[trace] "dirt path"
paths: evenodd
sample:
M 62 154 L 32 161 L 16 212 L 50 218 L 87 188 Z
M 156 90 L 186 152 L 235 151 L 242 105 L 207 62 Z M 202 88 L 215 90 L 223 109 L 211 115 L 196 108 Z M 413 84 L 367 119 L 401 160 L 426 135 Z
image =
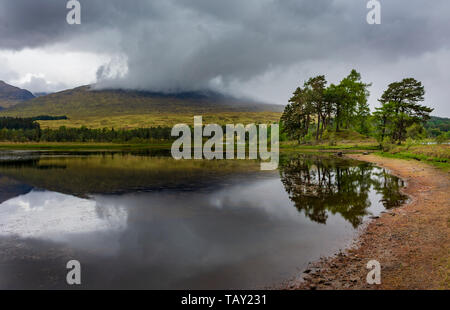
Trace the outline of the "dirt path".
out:
M 450 175 L 424 163 L 412 161 L 384 158 L 373 155 L 349 155 L 350 158 L 371 162 L 378 166 L 386 168 L 407 182 L 407 187 L 404 191 L 412 200 L 406 205 L 383 214 L 380 218 L 371 222 L 360 236 L 354 248 L 348 250 L 333 257 L 324 259 L 315 263 L 302 275 L 304 281 L 300 283 L 291 283 L 289 289 L 450 289 Z M 381 285 L 369 285 L 365 282 L 368 271 L 365 265 L 371 260 L 378 260 L 381 265 Z

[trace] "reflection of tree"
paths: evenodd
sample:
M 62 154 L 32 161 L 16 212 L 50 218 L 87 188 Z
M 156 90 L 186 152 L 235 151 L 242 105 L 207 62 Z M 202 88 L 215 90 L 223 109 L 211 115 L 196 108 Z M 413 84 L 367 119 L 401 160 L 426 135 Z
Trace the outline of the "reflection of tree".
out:
M 280 161 L 280 173 L 282 182 L 291 199 L 299 211 L 303 211 L 307 217 L 316 222 L 325 224 L 328 217 L 328 212 L 334 214 L 338 213 L 355 227 L 361 224 L 364 216 L 368 215 L 368 207 L 370 206 L 369 193 L 371 186 L 383 195 L 383 200 L 391 204 L 398 199 L 398 179 L 387 174 L 381 180 L 373 177 L 372 165 L 349 160 L 333 158 L 322 158 L 315 156 L 308 156 L 302 154 Z M 384 190 L 384 185 L 391 188 Z M 397 183 L 397 187 L 392 185 Z
M 403 181 L 396 178 L 391 175 L 384 169 L 380 170 L 381 171 L 372 173 L 378 178 L 379 182 L 374 182 L 374 187 L 377 192 L 382 194 L 383 197 L 381 201 L 386 209 L 390 209 L 401 205 L 407 200 L 407 196 L 403 195 L 400 190 L 404 185 Z
M 37 188 L 73 195 L 82 198 L 86 198 L 93 194 L 120 194 L 141 191 L 183 190 L 211 190 L 229 183 L 233 180 L 237 181 L 260 172 L 260 166 L 258 161 L 240 161 L 236 160 L 218 161 L 176 161 L 170 157 L 152 157 L 150 153 L 102 152 L 89 153 L 71 152 L 62 155 L 58 153 L 51 153 L 36 156 L 35 154 L 23 155 L 18 159 L 12 156 L 4 160 L 0 160 L 0 174 Z

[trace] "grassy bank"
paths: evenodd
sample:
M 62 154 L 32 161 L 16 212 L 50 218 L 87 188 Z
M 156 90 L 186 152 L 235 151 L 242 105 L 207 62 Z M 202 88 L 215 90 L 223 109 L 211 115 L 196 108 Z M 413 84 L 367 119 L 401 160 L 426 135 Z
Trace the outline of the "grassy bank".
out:
M 350 130 L 341 130 L 340 132 L 334 133 L 325 132 L 321 140 L 315 141 L 314 137 L 310 137 L 308 142 L 301 144 L 295 141 L 285 141 L 281 142 L 280 146 L 282 149 L 305 150 L 379 150 L 379 143 L 374 139 Z
M 324 144 L 306 145 L 288 142 L 284 142 L 280 143 L 280 150 L 296 150 L 300 151 L 305 150 L 331 151 L 346 150 L 361 150 L 361 151 L 365 150 L 372 151 L 379 150 L 379 145 L 372 143 L 362 143 L 358 144 L 352 143 L 339 143 L 335 145 Z
M 445 171 L 450 172 L 450 145 L 414 145 L 412 146 L 396 146 L 391 149 L 376 153 L 377 155 L 390 158 L 396 158 L 400 159 L 421 161 L 427 163 L 431 164 Z
M 83 143 L 75 142 L 51 142 L 39 143 L 27 142 L 23 143 L 19 142 L 0 142 L 0 150 L 75 150 L 98 149 L 114 149 L 118 150 L 125 149 L 163 148 L 170 149 L 172 144 L 171 142 L 163 143 L 122 143 L 124 144 L 116 143 L 103 143 L 87 142 Z M 280 142 L 280 150 L 295 151 L 300 151 L 304 150 L 306 151 L 343 150 L 377 150 L 379 149 L 377 145 L 371 143 L 363 144 L 340 144 L 331 146 L 326 144 L 310 145 L 303 145 L 287 142 Z

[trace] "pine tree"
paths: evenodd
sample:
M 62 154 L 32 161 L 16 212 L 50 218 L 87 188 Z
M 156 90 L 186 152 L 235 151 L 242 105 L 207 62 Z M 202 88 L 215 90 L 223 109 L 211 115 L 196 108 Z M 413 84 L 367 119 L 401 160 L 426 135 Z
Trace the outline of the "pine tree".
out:
M 383 94 L 380 100 L 382 107 L 377 112 L 378 117 L 384 120 L 383 138 L 388 130 L 392 142 L 402 143 L 401 142 L 406 140 L 407 132 L 407 128 L 416 123 L 424 123 L 430 119 L 430 114 L 434 109 L 418 104 L 424 100 L 425 91 L 421 82 L 416 80 L 413 78 L 406 78 L 399 82 L 391 83 Z

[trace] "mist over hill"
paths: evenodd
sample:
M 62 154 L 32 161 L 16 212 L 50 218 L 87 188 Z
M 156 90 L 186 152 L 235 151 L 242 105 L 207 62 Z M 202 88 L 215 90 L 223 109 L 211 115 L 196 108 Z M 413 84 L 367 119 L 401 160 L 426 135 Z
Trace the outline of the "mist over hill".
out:
M 66 115 L 70 117 L 114 116 L 118 115 L 156 114 L 192 114 L 231 112 L 282 112 L 284 106 L 278 105 L 261 103 L 250 99 L 237 98 L 209 90 L 203 91 L 184 92 L 172 94 L 144 91 L 113 89 L 96 90 L 89 85 L 38 97 L 11 107 L 1 112 L 2 115 L 27 117 L 39 115 Z

